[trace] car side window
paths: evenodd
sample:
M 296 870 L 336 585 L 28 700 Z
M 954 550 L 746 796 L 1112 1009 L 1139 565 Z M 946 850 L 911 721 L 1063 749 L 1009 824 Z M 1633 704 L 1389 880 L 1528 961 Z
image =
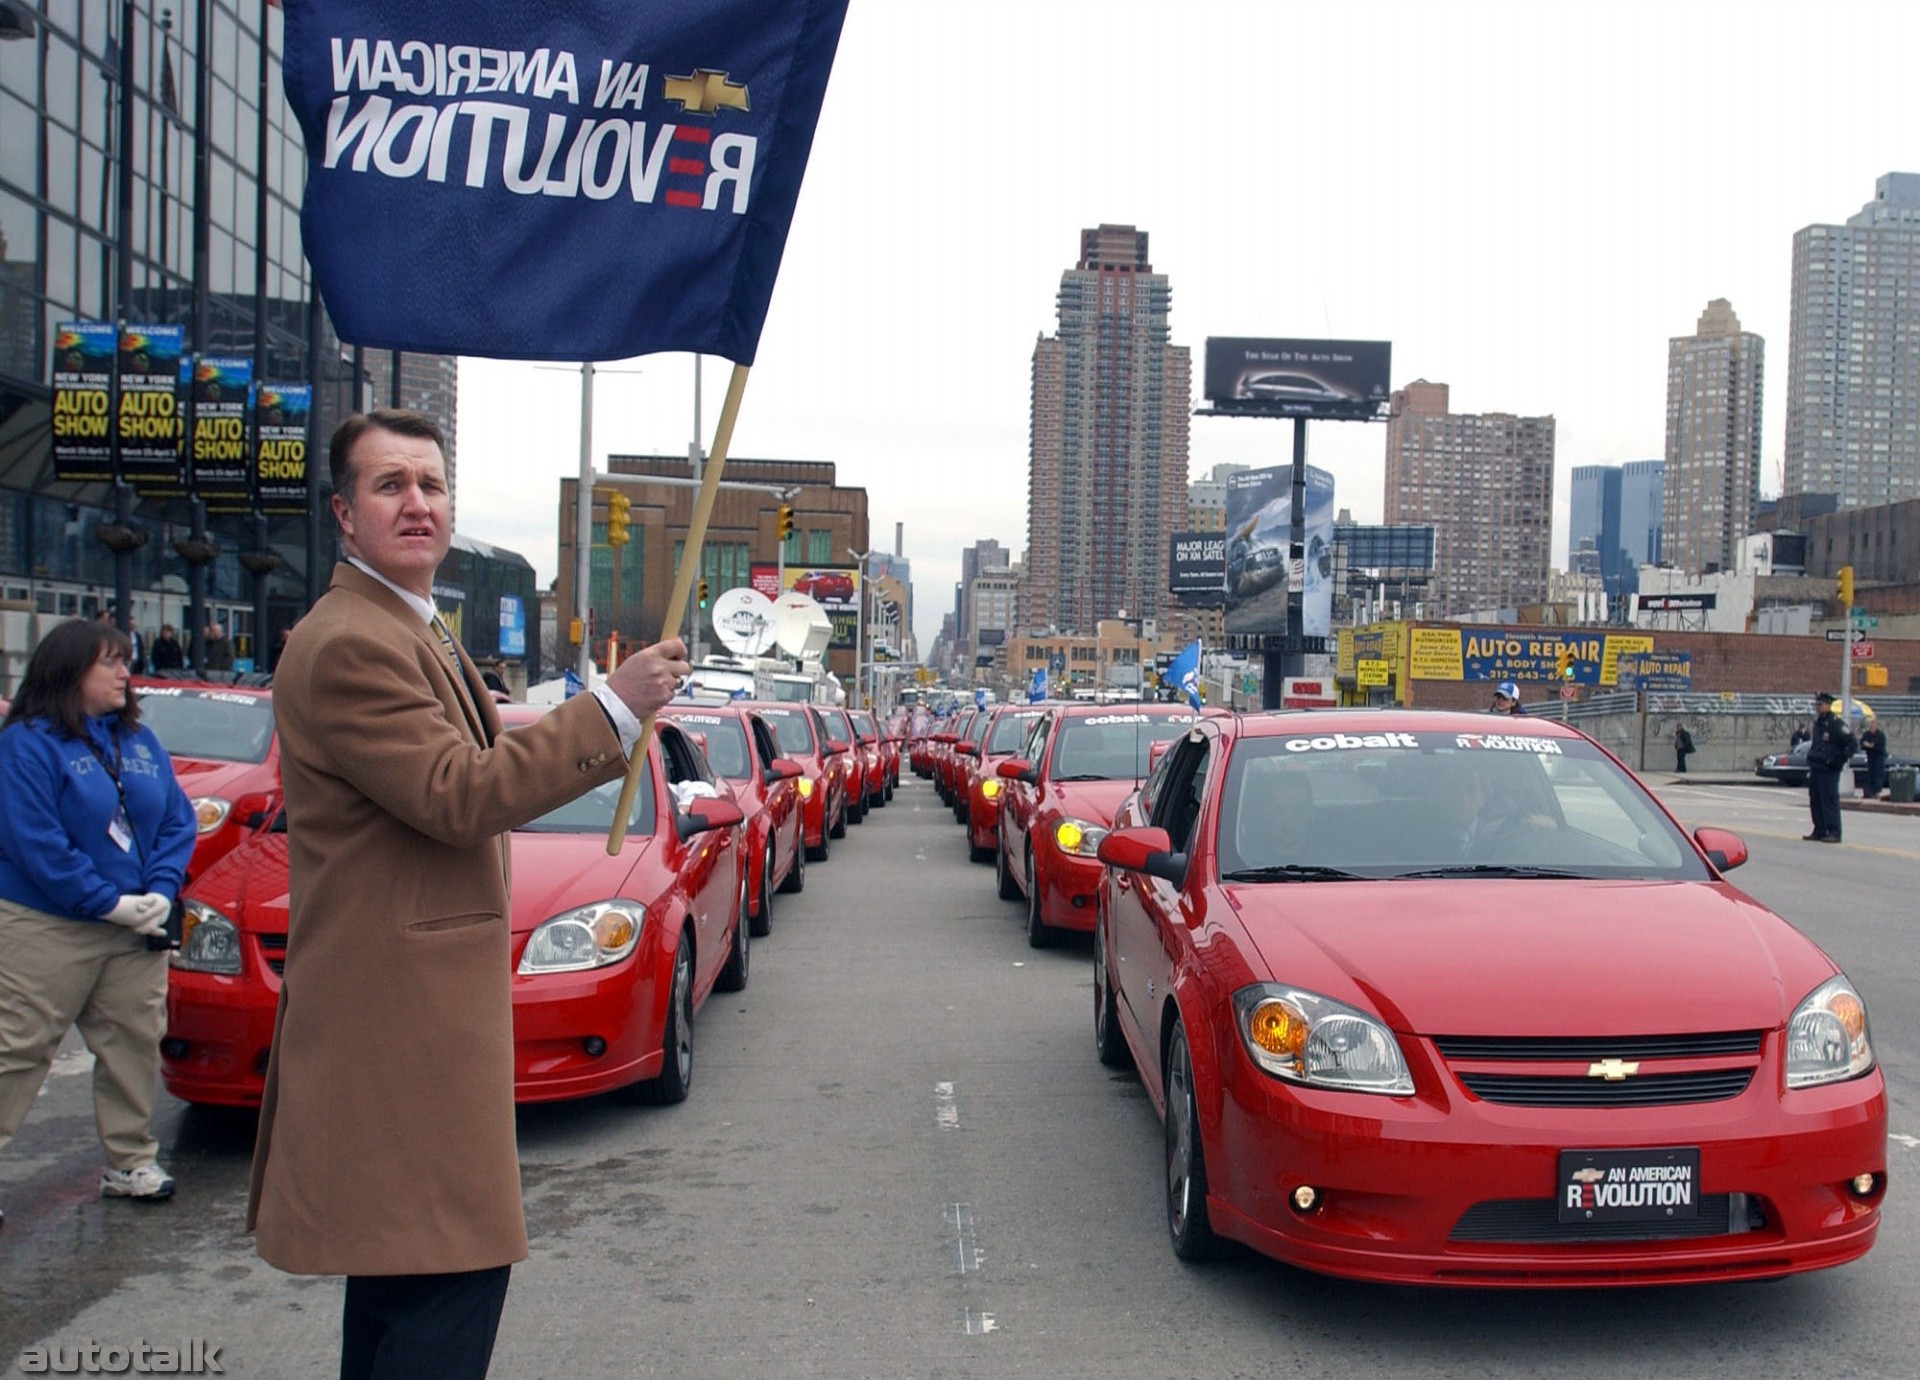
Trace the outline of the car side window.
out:
M 1036 721 L 1021 755 L 1038 767 L 1041 763 L 1054 721 L 1054 715 L 1045 715 Z
M 1169 750 L 1159 767 L 1164 770 L 1161 792 L 1149 816 L 1152 823 L 1166 829 L 1175 851 L 1189 854 L 1203 798 L 1210 744 L 1205 740 L 1189 737 Z
M 713 785 L 714 778 L 703 757 L 689 740 L 679 730 L 666 728 L 656 722 L 656 731 L 659 735 L 666 775 L 670 786 L 697 780 Z
M 779 756 L 778 746 L 765 722 L 757 718 L 748 720 L 755 750 L 762 770 L 768 769 L 775 758 Z

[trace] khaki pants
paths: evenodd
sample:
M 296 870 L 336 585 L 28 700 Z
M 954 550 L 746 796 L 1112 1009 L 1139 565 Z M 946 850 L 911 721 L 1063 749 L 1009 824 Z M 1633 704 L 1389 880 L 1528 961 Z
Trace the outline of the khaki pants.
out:
M 31 1109 L 65 1033 L 76 1024 L 96 1060 L 93 1083 L 97 1128 L 110 1167 L 125 1171 L 157 1159 L 158 1146 L 150 1127 L 159 1074 L 159 1043 L 165 1024 L 167 953 L 146 949 L 144 939 L 110 922 L 89 923 L 53 916 L 0 900 L 0 1150 L 7 1145 Z

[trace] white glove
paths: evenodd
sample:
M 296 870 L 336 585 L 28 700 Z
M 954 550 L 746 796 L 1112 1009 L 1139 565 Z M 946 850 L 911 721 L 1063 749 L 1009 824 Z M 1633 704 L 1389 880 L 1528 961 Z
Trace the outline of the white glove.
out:
M 123 894 L 104 918 L 111 922 L 129 929 L 136 934 L 144 936 L 158 936 L 165 933 L 165 924 L 170 908 L 170 902 L 156 893 Z

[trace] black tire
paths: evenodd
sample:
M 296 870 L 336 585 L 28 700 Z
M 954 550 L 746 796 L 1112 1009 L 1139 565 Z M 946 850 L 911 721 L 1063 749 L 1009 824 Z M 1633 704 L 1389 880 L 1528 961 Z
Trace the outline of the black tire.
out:
M 1096 923 L 1094 934 L 1094 1024 L 1095 1052 L 1100 1063 L 1108 1068 L 1130 1069 L 1134 1066 L 1130 1051 L 1118 1027 L 1111 971 L 1104 948 L 1103 924 Z
M 672 985 L 662 1043 L 664 1058 L 661 1073 L 654 1078 L 633 1085 L 629 1091 L 633 1101 L 645 1105 L 672 1105 L 686 1101 L 693 1079 L 692 1000 L 691 994 L 693 961 L 691 943 L 683 930 L 678 946 L 671 981 Z
M 996 887 L 999 898 L 1004 901 L 1015 901 L 1022 899 L 1022 894 L 1008 867 L 1005 850 L 1003 843 L 996 843 L 995 850 Z
M 973 843 L 970 823 L 968 829 L 969 860 L 974 863 L 985 863 L 991 861 L 998 850 L 996 845 L 981 846 Z
M 1036 949 L 1052 948 L 1059 941 L 1060 931 L 1044 922 L 1041 915 L 1041 890 L 1033 865 L 1030 849 L 1027 856 L 1026 871 L 1028 881 L 1027 904 L 1027 936 L 1030 947 Z
M 775 865 L 775 853 L 773 841 L 770 833 L 765 851 L 758 894 L 758 912 L 751 918 L 750 927 L 752 938 L 763 938 L 769 934 L 772 926 L 773 890 L 772 881 Z
M 1219 1241 L 1212 1229 L 1206 1204 L 1207 1178 L 1198 1122 L 1191 1061 L 1183 1026 L 1177 1019 L 1170 1036 L 1167 1057 L 1165 1139 L 1168 1224 L 1173 1252 L 1182 1261 L 1199 1262 L 1211 1259 L 1219 1252 Z
M 733 936 L 726 961 L 715 981 L 716 991 L 737 992 L 745 989 L 749 981 L 752 926 L 749 917 L 748 897 L 746 879 L 742 878 Z
M 797 842 L 792 866 L 788 875 L 780 884 L 779 891 L 783 893 L 794 894 L 801 892 L 804 888 L 805 880 L 805 867 L 808 854 L 803 835 Z
M 828 832 L 828 836 L 837 840 L 845 837 L 848 823 L 848 810 L 843 797 L 839 810 L 835 813 L 832 826 Z

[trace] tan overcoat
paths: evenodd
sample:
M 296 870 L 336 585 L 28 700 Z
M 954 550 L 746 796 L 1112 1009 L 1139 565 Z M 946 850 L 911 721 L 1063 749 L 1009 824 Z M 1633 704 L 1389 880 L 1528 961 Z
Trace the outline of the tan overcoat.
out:
M 290 909 L 287 953 L 252 1171 L 248 1217 L 261 1258 L 290 1273 L 376 1275 L 472 1271 L 526 1258 L 514 1123 L 507 831 L 623 773 L 618 738 L 597 700 L 580 694 L 534 724 L 506 733 L 476 670 L 462 655 L 465 694 L 432 627 L 392 591 L 344 561 L 336 567 L 329 591 L 296 626 L 275 673 L 274 694 L 288 820 Z

